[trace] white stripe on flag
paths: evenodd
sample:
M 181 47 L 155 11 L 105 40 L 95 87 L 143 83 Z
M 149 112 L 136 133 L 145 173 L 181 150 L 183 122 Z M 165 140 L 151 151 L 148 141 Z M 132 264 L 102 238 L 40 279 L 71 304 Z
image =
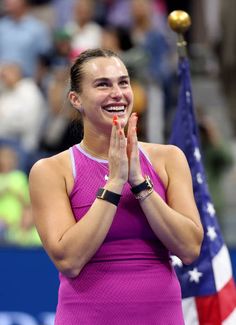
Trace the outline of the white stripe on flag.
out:
M 231 262 L 227 247 L 224 244 L 221 249 L 217 255 L 213 258 L 212 263 L 213 270 L 215 279 L 216 290 L 219 291 L 225 286 L 232 277 L 232 271 Z
M 182 305 L 184 317 L 185 323 L 185 325 L 199 325 L 198 315 L 195 302 L 195 298 L 191 298 L 193 297 L 189 298 L 182 299 Z
M 236 323 L 236 309 L 234 309 L 234 310 L 222 323 L 222 325 L 235 325 Z

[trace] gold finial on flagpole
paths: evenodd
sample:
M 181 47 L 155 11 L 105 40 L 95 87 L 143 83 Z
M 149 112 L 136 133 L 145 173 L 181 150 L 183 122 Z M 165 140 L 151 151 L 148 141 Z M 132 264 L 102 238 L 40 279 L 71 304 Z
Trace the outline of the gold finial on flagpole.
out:
M 184 38 L 184 33 L 188 30 L 191 25 L 191 19 L 187 12 L 180 10 L 176 10 L 172 12 L 171 12 L 168 17 L 168 22 L 170 27 L 173 31 L 177 33 L 178 40 L 177 42 L 178 52 L 180 57 L 186 57 L 187 55 L 186 46 L 187 44 Z

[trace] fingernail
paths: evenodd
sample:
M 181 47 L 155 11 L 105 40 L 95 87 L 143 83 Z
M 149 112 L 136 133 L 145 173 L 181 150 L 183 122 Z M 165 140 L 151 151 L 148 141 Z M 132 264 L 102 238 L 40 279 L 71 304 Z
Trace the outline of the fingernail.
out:
M 118 120 L 118 116 L 116 115 L 114 115 L 113 118 L 113 122 L 116 120 Z
M 113 119 L 113 125 L 117 126 L 118 125 L 118 121 L 115 119 Z

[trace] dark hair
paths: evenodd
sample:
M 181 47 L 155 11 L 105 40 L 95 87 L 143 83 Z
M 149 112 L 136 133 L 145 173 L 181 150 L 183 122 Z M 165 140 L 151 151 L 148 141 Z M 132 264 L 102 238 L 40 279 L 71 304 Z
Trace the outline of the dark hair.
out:
M 77 57 L 70 70 L 70 82 L 71 82 L 70 86 L 70 90 L 72 91 L 81 92 L 81 85 L 83 73 L 83 67 L 86 62 L 95 58 L 104 57 L 115 57 L 119 58 L 119 56 L 114 52 L 108 49 L 104 49 L 98 48 L 96 49 L 89 49 L 83 52 Z

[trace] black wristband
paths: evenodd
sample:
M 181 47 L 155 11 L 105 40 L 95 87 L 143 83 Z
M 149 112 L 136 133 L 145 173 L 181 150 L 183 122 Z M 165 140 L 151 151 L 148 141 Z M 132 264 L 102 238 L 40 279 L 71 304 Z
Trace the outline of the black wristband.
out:
M 138 185 L 131 188 L 131 190 L 133 193 L 134 194 L 138 194 L 143 191 L 146 190 L 152 189 L 153 187 L 153 185 L 149 176 L 145 176 L 145 181 Z
M 117 206 L 118 206 L 121 196 L 120 194 L 115 193 L 103 188 L 99 188 L 96 195 L 97 198 L 100 199 L 107 201 Z

